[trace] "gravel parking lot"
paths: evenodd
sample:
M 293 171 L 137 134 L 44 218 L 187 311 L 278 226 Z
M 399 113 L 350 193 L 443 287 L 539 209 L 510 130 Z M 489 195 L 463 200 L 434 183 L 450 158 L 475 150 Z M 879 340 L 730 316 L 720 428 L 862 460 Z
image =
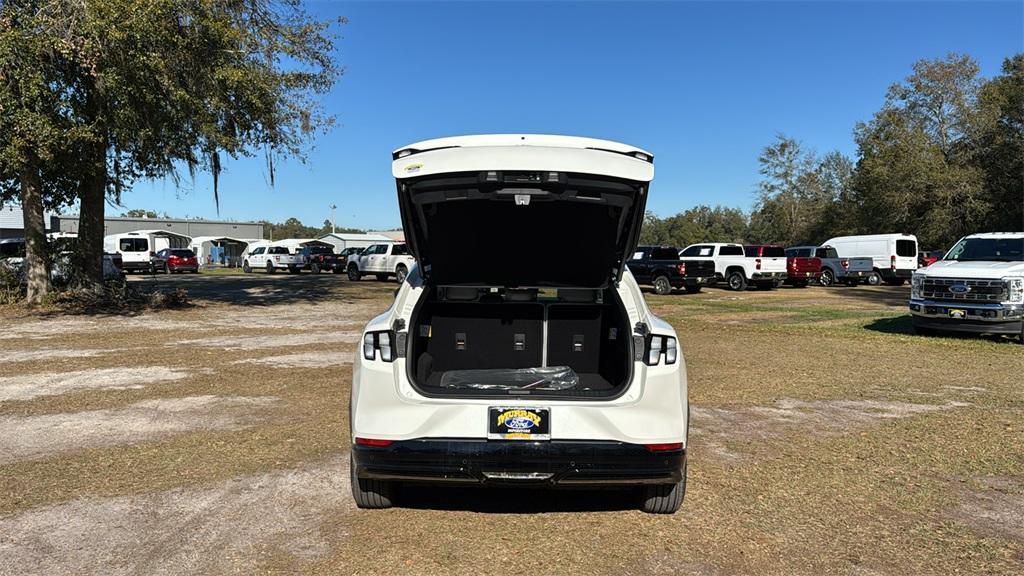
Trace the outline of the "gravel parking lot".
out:
M 363 323 L 388 307 L 395 283 L 348 282 L 338 275 L 132 277 L 131 282 L 188 288 L 194 307 L 137 315 L 33 315 L 0 310 L 0 574 L 87 573 L 118 574 L 300 572 L 360 574 L 850 574 L 1024 574 L 1024 347 L 1008 339 L 913 337 L 904 306 L 909 287 L 811 288 L 737 293 L 711 288 L 698 295 L 647 296 L 652 309 L 677 327 L 688 367 L 693 417 L 688 495 L 678 515 L 654 516 L 640 513 L 628 492 L 408 489 L 398 509 L 357 511 L 348 492 L 347 404 L 351 362 Z

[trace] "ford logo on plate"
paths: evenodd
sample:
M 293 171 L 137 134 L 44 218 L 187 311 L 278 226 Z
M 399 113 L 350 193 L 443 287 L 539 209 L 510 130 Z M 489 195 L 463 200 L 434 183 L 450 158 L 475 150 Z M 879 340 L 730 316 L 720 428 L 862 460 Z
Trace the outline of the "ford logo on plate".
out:
M 534 422 L 528 418 L 524 417 L 512 417 L 505 420 L 504 424 L 506 425 L 508 429 L 515 430 L 528 430 L 534 426 Z
M 970 286 L 963 284 L 957 284 L 950 286 L 949 291 L 953 293 L 960 294 L 964 294 L 970 292 L 971 290 Z

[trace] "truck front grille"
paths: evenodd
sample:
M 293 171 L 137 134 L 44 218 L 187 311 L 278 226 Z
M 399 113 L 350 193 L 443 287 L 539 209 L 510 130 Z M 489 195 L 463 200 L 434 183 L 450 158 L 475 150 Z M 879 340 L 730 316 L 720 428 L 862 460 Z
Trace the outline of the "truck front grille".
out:
M 940 301 L 995 302 L 1000 302 L 1008 299 L 1008 288 L 1003 280 L 959 279 L 935 278 L 925 278 L 922 284 L 921 291 L 924 298 Z

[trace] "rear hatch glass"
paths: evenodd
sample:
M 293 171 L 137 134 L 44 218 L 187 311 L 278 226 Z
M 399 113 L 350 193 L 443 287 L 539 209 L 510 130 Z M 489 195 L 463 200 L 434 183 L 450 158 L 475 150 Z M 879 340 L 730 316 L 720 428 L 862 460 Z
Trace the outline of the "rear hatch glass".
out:
M 899 257 L 917 257 L 917 245 L 915 241 L 911 240 L 896 240 L 896 252 Z

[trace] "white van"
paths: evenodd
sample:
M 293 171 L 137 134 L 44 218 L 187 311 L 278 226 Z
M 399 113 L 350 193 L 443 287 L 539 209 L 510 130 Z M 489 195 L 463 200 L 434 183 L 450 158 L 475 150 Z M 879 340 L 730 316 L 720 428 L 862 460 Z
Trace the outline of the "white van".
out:
M 834 247 L 841 258 L 868 257 L 873 258 L 874 274 L 867 279 L 869 284 L 876 285 L 883 281 L 890 285 L 898 286 L 909 280 L 918 266 L 918 244 L 916 236 L 905 234 L 878 234 L 870 235 L 837 237 L 824 241 L 821 245 Z
M 168 248 L 188 248 L 191 241 L 190 237 L 162 230 L 140 230 L 132 232 L 108 235 L 104 237 L 104 252 L 115 253 L 120 253 L 122 258 L 122 268 L 125 272 L 136 271 L 153 271 L 152 259 L 156 252 Z

